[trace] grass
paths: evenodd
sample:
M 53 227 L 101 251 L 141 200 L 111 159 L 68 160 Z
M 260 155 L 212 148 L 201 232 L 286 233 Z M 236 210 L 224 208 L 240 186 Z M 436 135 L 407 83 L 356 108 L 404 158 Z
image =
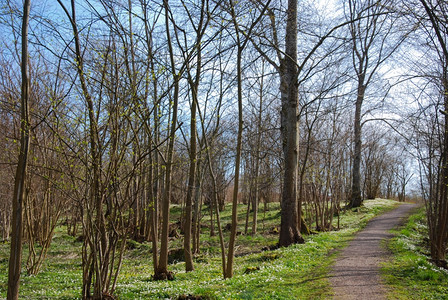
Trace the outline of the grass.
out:
M 222 276 L 218 237 L 209 237 L 209 233 L 206 229 L 201 236 L 201 254 L 195 261 L 195 271 L 186 273 L 182 262 L 172 264 L 168 268 L 175 273 L 175 280 L 153 282 L 151 278 L 153 271 L 149 243 L 133 243 L 134 249 L 126 251 L 125 257 L 115 293 L 118 299 L 176 299 L 181 295 L 195 295 L 210 299 L 326 299 L 332 295 L 326 275 L 339 249 L 353 237 L 354 233 L 365 225 L 374 216 L 398 205 L 395 201 L 378 199 L 366 201 L 364 206 L 355 211 L 349 210 L 341 215 L 341 230 L 319 233 L 305 237 L 307 243 L 269 251 L 260 251 L 264 246 L 276 244 L 278 238 L 278 234 L 269 234 L 270 230 L 280 224 L 279 204 L 270 204 L 270 210 L 265 212 L 260 211 L 259 220 L 259 233 L 253 236 L 238 235 L 233 278 L 224 280 Z M 20 299 L 80 299 L 81 285 L 81 260 L 80 255 L 81 243 L 66 235 L 63 227 L 59 227 L 41 272 L 35 276 L 29 276 L 23 273 L 21 278 Z M 9 244 L 0 244 L 0 298 L 6 297 Z M 230 222 L 230 206 L 222 215 L 223 225 Z M 181 247 L 182 239 L 176 239 L 169 246 L 173 249 Z M 244 224 L 240 224 L 239 231 L 244 231 Z M 240 206 L 241 212 L 245 210 L 245 206 Z M 24 250 L 24 259 L 28 256 Z
M 24 264 L 28 255 L 27 246 L 24 245 L 20 292 L 20 299 L 79 299 L 81 294 L 81 288 L 82 283 L 81 272 L 81 243 L 76 242 L 74 238 L 64 234 L 60 230 L 53 239 L 52 245 L 48 252 L 46 260 L 43 265 L 42 270 L 37 276 L 30 276 L 26 274 Z M 0 298 L 6 298 L 7 282 L 7 274 L 9 255 L 9 244 L 4 243 L 0 245 Z
M 429 262 L 429 257 L 427 241 L 427 233 L 426 218 L 424 208 L 421 208 L 418 212 L 410 217 L 404 227 L 394 232 L 396 235 L 388 244 L 389 249 L 393 252 L 393 256 L 389 262 L 385 264 L 382 271 L 387 283 L 390 287 L 390 292 L 389 297 L 393 299 L 448 299 L 448 270 L 437 267 Z

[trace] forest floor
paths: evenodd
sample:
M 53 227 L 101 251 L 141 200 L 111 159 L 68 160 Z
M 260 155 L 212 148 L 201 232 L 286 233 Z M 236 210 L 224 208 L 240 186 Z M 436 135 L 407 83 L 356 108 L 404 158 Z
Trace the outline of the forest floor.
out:
M 153 281 L 152 277 L 154 273 L 152 264 L 151 243 L 127 240 L 121 269 L 114 295 L 118 300 L 135 299 L 191 299 L 190 295 L 200 299 L 221 300 L 253 299 L 278 300 L 301 299 L 331 299 L 335 294 L 345 299 L 356 295 L 354 279 L 362 290 L 371 285 L 377 293 L 367 293 L 365 289 L 358 299 L 376 299 L 381 298 L 406 300 L 435 299 L 448 299 L 448 271 L 436 267 L 430 263 L 428 253 L 427 230 L 425 212 L 423 208 L 414 213 L 393 235 L 388 233 L 389 229 L 397 225 L 406 214 L 402 210 L 411 209 L 409 205 L 386 199 L 365 200 L 362 208 L 342 211 L 334 220 L 335 231 L 318 232 L 305 236 L 305 243 L 283 248 L 267 250 L 277 243 L 280 220 L 280 203 L 270 203 L 266 208 L 260 207 L 257 234 L 238 234 L 233 278 L 223 280 L 219 237 L 211 236 L 208 209 L 204 207 L 201 231 L 201 252 L 194 260 L 195 272 L 185 272 L 185 264 L 181 258 L 173 257 L 168 269 L 176 274 L 174 281 Z M 69 236 L 62 221 L 57 228 L 52 243 L 40 272 L 36 275 L 27 275 L 26 270 L 26 260 L 29 254 L 28 243 L 24 243 L 23 262 L 20 291 L 20 299 L 49 299 L 68 300 L 81 298 L 82 274 L 81 256 L 82 242 L 78 236 Z M 353 263 L 362 262 L 375 248 L 374 259 L 366 265 L 374 267 L 369 273 L 366 268 L 351 267 L 361 275 L 366 271 L 368 283 L 362 283 L 356 278 L 347 275 L 348 267 L 341 266 L 343 283 L 335 284 L 335 273 L 341 261 L 346 257 L 358 257 Z M 6 299 L 9 242 L 0 242 L 0 299 Z M 238 230 L 244 233 L 244 221 L 248 207 L 242 204 L 238 206 L 240 224 Z M 175 254 L 184 244 L 181 236 L 170 240 L 170 249 Z M 360 237 L 370 244 L 360 253 L 354 251 L 349 244 L 358 246 Z M 230 204 L 222 213 L 222 224 L 229 224 L 231 220 Z M 172 221 L 176 222 L 181 214 L 181 207 L 173 205 L 171 213 Z M 379 222 L 380 228 L 371 231 Z M 224 231 L 226 242 L 229 232 Z M 381 260 L 386 263 L 378 265 Z
M 387 299 L 387 289 L 380 275 L 381 264 L 386 262 L 391 253 L 386 247 L 384 242 L 392 238 L 393 234 L 390 231 L 403 223 L 417 205 L 413 204 L 402 204 L 397 208 L 371 220 L 365 228 L 357 234 L 347 247 L 342 250 L 340 255 L 336 260 L 330 275 L 330 280 L 333 290 L 336 299 Z

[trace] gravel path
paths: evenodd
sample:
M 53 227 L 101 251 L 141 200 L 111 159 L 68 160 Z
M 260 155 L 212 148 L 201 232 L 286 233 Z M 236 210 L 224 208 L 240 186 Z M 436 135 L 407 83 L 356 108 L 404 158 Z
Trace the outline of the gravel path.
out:
M 381 283 L 380 274 L 380 262 L 384 262 L 387 258 L 388 252 L 381 243 L 382 240 L 389 239 L 393 236 L 388 231 L 398 226 L 416 205 L 410 204 L 402 204 L 397 208 L 371 220 L 365 228 L 355 236 L 346 248 L 342 250 L 334 265 L 332 272 L 330 274 L 330 281 L 332 285 L 334 293 L 334 299 L 386 299 L 386 287 Z

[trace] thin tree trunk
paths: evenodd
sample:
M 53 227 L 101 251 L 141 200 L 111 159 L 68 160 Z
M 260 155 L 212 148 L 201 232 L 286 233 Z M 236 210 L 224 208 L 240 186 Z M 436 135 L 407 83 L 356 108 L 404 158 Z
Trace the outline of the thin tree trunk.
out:
M 200 200 L 200 191 L 201 175 L 200 168 L 199 170 L 200 165 L 199 163 L 200 159 L 198 159 L 198 169 L 195 180 L 194 201 L 194 210 L 192 218 L 192 254 L 197 254 L 200 252 L 199 249 L 200 225 L 200 207 L 201 209 Z
M 190 162 L 189 175 L 185 208 L 184 245 L 185 266 L 187 271 L 194 271 L 193 260 L 193 256 L 191 250 L 192 217 L 192 200 L 195 188 L 195 181 L 197 164 L 196 145 L 196 118 L 197 94 L 198 83 L 194 85 L 193 95 L 193 99 L 191 108 L 190 129 Z M 199 77 L 199 70 L 197 70 L 197 77 Z
M 212 199 L 210 199 L 210 212 L 211 222 L 210 235 L 213 236 L 211 232 L 214 232 L 213 215 L 212 209 L 214 205 L 215 208 L 218 230 L 221 251 L 221 255 L 223 276 L 225 277 L 226 271 L 226 252 L 220 218 L 220 215 L 218 205 L 218 193 L 217 188 L 216 177 L 213 170 L 211 153 L 210 152 L 210 146 L 206 132 L 203 115 L 201 113 L 199 105 L 198 108 L 198 113 L 200 118 L 200 122 L 201 126 L 203 139 L 205 146 L 207 157 L 207 162 L 210 175 L 212 183 L 213 195 Z
M 27 170 L 30 134 L 30 121 L 29 112 L 30 90 L 28 63 L 28 30 L 30 6 L 30 0 L 25 0 L 23 8 L 22 29 L 21 71 L 22 80 L 21 91 L 21 103 L 20 150 L 16 172 L 14 188 L 13 201 L 12 228 L 10 255 L 8 277 L 8 281 L 7 300 L 18 300 L 19 292 L 21 266 L 22 250 L 22 231 L 23 229 L 22 210 L 25 194 L 25 183 Z
M 153 269 L 157 269 L 158 263 L 158 248 L 157 244 L 158 240 L 157 211 L 156 206 L 157 208 L 157 189 L 156 191 L 152 185 L 148 189 L 148 200 L 149 206 L 148 204 L 149 216 L 149 236 L 151 240 L 152 246 Z M 149 165 L 148 180 L 149 184 L 156 185 L 157 181 L 154 177 L 154 167 L 152 153 L 150 153 L 149 161 Z
M 192 102 L 190 116 L 190 156 L 189 154 L 190 162 L 189 175 L 186 201 L 184 234 L 184 251 L 186 272 L 194 270 L 193 261 L 193 257 L 191 247 L 192 225 L 192 209 L 193 203 L 192 199 L 194 195 L 196 171 L 198 166 L 197 159 L 197 132 L 196 119 L 198 100 L 198 92 L 202 65 L 201 44 L 201 30 L 203 29 L 204 13 L 204 8 L 205 2 L 202 0 L 201 15 L 200 20 L 196 31 L 197 35 L 196 45 L 197 51 L 196 74 L 194 80 L 190 76 L 190 71 L 189 74 L 189 80 L 192 96 Z
M 259 99 L 259 107 L 257 125 L 257 139 L 256 143 L 255 166 L 255 175 L 254 182 L 255 190 L 254 188 L 253 209 L 253 214 L 252 235 L 255 235 L 257 233 L 258 211 L 260 194 L 259 187 L 259 183 L 260 155 L 262 128 L 262 120 L 263 100 L 264 78 L 264 60 L 262 66 L 262 71 L 260 87 L 259 94 L 260 92 Z
M 149 232 L 152 244 L 152 249 L 153 267 L 156 271 L 158 267 L 158 249 L 159 227 L 159 191 L 160 169 L 159 162 L 160 158 L 157 150 L 153 153 L 151 150 L 150 157 L 149 184 L 153 186 L 149 188 L 149 228 Z M 153 134 L 150 133 L 150 126 L 148 125 L 149 146 L 154 145 L 158 147 L 159 143 L 159 117 L 158 88 L 158 84 L 157 77 L 153 75 L 156 74 L 153 49 L 152 46 L 152 33 L 148 25 L 149 20 L 147 15 L 148 9 L 146 1 L 142 1 L 142 6 L 145 28 L 145 34 L 148 51 L 148 60 L 150 63 L 150 72 L 153 76 L 151 82 L 153 86 L 153 119 L 154 125 Z M 150 77 L 148 75 L 148 82 Z
M 169 23 L 169 15 L 168 0 L 164 0 L 165 20 L 166 31 L 170 56 L 171 68 L 171 72 L 173 76 L 174 84 L 174 91 L 172 101 L 172 116 L 167 156 L 165 172 L 165 179 L 164 194 L 162 204 L 162 226 L 161 241 L 159 262 L 154 276 L 157 279 L 173 279 L 171 272 L 168 272 L 168 244 L 169 224 L 171 189 L 171 176 L 174 148 L 174 143 L 177 124 L 179 88 L 180 75 L 176 73 L 175 67 L 174 54 L 171 41 Z
M 98 150 L 98 128 L 95 115 L 94 104 L 88 88 L 85 75 L 82 55 L 80 45 L 78 28 L 76 22 L 75 1 L 71 0 L 71 14 L 60 0 L 57 0 L 60 5 L 71 22 L 74 37 L 75 47 L 76 63 L 77 71 L 81 85 L 82 92 L 86 102 L 88 112 L 89 124 L 89 136 L 91 163 L 91 167 L 93 173 L 89 196 L 90 205 L 95 211 L 95 220 L 89 220 L 87 226 L 91 226 L 90 233 L 93 239 L 89 245 L 92 252 L 94 268 L 96 274 L 94 286 L 94 297 L 101 299 L 104 287 L 103 282 L 107 276 L 107 266 L 109 263 L 108 259 L 104 259 L 107 250 L 108 238 L 107 236 L 103 211 L 102 198 L 99 192 L 100 186 L 100 154 Z
M 237 142 L 235 166 L 234 177 L 233 199 L 232 202 L 232 218 L 231 229 L 227 259 L 227 264 L 225 274 L 225 278 L 231 278 L 233 275 L 233 264 L 235 247 L 237 228 L 238 222 L 237 213 L 239 181 L 241 159 L 242 145 L 243 118 L 242 95 L 242 70 L 241 66 L 242 62 L 242 52 L 244 48 L 240 41 L 239 35 L 239 31 L 234 10 L 234 5 L 232 1 L 230 1 L 232 12 L 232 19 L 236 28 L 237 50 L 237 69 L 238 101 L 238 127 Z
M 440 175 L 439 192 L 439 196 L 436 203 L 437 208 L 436 215 L 436 227 L 434 239 L 431 244 L 431 257 L 437 265 L 441 266 L 446 265 L 446 253 L 448 242 L 448 113 L 448 79 L 447 77 L 448 71 L 446 66 L 444 66 L 444 72 L 442 80 L 444 92 L 444 104 L 443 145 L 443 149 L 441 155 L 441 164 L 439 168 Z
M 244 234 L 247 235 L 248 231 L 249 218 L 250 214 L 251 201 L 250 196 L 250 188 L 249 191 L 249 196 L 243 194 L 246 199 L 245 201 L 247 201 L 246 213 L 245 220 L 245 225 Z

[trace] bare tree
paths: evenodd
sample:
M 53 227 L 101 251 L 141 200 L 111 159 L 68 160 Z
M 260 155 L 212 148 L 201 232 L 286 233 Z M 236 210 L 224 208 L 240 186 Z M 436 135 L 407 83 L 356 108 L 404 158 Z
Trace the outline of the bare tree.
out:
M 294 243 L 303 243 L 304 240 L 300 233 L 300 225 L 299 221 L 301 217 L 300 213 L 301 209 L 297 207 L 298 203 L 297 191 L 298 173 L 298 122 L 297 118 L 298 114 L 298 87 L 297 80 L 298 76 L 297 57 L 297 1 L 289 0 L 288 2 L 286 32 L 285 41 L 285 56 L 281 61 L 279 69 L 280 75 L 280 86 L 282 107 L 281 114 L 281 128 L 283 144 L 283 150 L 285 162 L 281 208 L 281 221 L 279 243 L 280 246 L 287 246 Z
M 242 55 L 246 46 L 250 40 L 246 36 L 250 36 L 256 25 L 260 21 L 268 7 L 270 0 L 261 8 L 254 21 L 251 22 L 246 30 L 244 30 L 243 36 L 241 33 L 242 29 L 240 24 L 238 23 L 237 16 L 235 12 L 235 6 L 233 1 L 229 0 L 230 10 L 233 26 L 234 24 L 237 52 L 237 69 L 238 101 L 238 128 L 235 165 L 232 207 L 232 221 L 229 245 L 227 264 L 224 276 L 225 278 L 229 278 L 233 277 L 233 265 L 237 227 L 238 222 L 237 213 L 239 183 L 240 167 L 242 148 L 243 115 L 243 98 L 242 91 L 243 93 L 242 78 Z
M 176 65 L 170 31 L 170 11 L 168 3 L 168 0 L 164 0 L 163 2 L 165 14 L 165 24 L 170 62 L 170 71 L 173 77 L 174 85 L 173 95 L 170 95 L 172 103 L 172 115 L 170 129 L 165 171 L 165 184 L 162 202 L 162 224 L 160 257 L 158 263 L 154 276 L 155 279 L 173 279 L 172 273 L 168 271 L 168 245 L 169 223 L 171 192 L 172 167 L 173 163 L 174 145 L 175 137 L 176 137 L 178 110 L 180 72 L 176 70 Z
M 441 107 L 436 113 L 437 120 L 440 120 L 441 131 L 440 142 L 440 157 L 438 158 L 436 172 L 437 172 L 435 185 L 430 191 L 429 200 L 427 204 L 430 242 L 431 257 L 436 264 L 446 266 L 446 251 L 448 243 L 448 112 L 448 65 L 447 30 L 446 25 L 448 21 L 448 3 L 436 1 L 435 5 L 433 1 L 420 0 L 426 12 L 433 31 L 437 37 L 431 37 L 432 43 L 436 46 L 438 55 L 442 66 L 442 72 L 439 85 L 442 96 L 442 102 Z
M 296 1 L 289 0 L 286 12 L 285 52 L 281 49 L 278 34 L 278 26 L 275 13 L 272 9 L 268 11 L 271 27 L 272 37 L 268 38 L 260 36 L 258 40 L 250 36 L 252 44 L 261 55 L 276 69 L 280 76 L 281 110 L 281 128 L 284 169 L 283 167 L 281 211 L 281 220 L 279 246 L 286 246 L 296 243 L 303 243 L 304 240 L 300 233 L 301 217 L 302 212 L 301 203 L 298 199 L 297 183 L 298 179 L 298 162 L 299 142 L 298 138 L 299 94 L 298 90 L 299 86 L 313 75 L 324 59 L 314 57 L 325 41 L 329 40 L 337 30 L 350 24 L 351 20 L 340 23 L 318 35 L 312 34 L 316 39 L 311 44 L 310 48 L 305 50 L 299 63 L 297 52 L 298 34 L 297 20 L 298 14 Z M 267 44 L 277 55 L 278 63 L 260 45 Z M 331 53 L 341 45 L 333 45 Z
M 352 192 L 349 207 L 358 207 L 362 204 L 361 187 L 361 176 L 360 172 L 362 147 L 361 131 L 362 127 L 362 109 L 366 96 L 367 87 L 371 84 L 378 69 L 396 50 L 407 36 L 407 32 L 399 32 L 396 25 L 395 18 L 389 9 L 394 6 L 394 1 L 388 1 L 381 3 L 371 0 L 350 0 L 347 4 L 346 18 L 349 22 L 350 34 L 351 38 L 352 60 L 353 69 L 356 75 L 356 99 L 355 104 L 353 148 Z
M 23 219 L 22 213 L 24 200 L 26 196 L 26 189 L 25 184 L 27 173 L 30 133 L 30 119 L 29 110 L 30 88 L 28 63 L 28 31 L 31 0 L 25 0 L 23 6 L 22 29 L 21 46 L 22 44 L 21 59 L 21 76 L 22 80 L 21 91 L 21 110 L 20 119 L 21 123 L 20 144 L 20 149 L 18 162 L 15 179 L 13 198 L 12 229 L 9 266 L 8 277 L 8 283 L 7 300 L 18 299 L 19 295 L 20 275 L 21 269 L 22 247 L 22 241 Z
M 202 70 L 202 51 L 203 43 L 202 38 L 207 28 L 209 21 L 210 10 L 208 1 L 201 1 L 199 9 L 200 10 L 198 23 L 197 26 L 191 14 L 187 13 L 188 16 L 196 35 L 196 40 L 194 41 L 196 63 L 196 67 L 194 76 L 188 62 L 186 63 L 187 77 L 191 92 L 190 121 L 190 138 L 189 161 L 189 170 L 187 191 L 185 207 L 184 240 L 184 253 L 186 265 L 186 271 L 191 271 L 194 269 L 193 264 L 193 257 L 191 249 L 192 231 L 192 216 L 194 191 L 196 191 L 196 181 L 198 164 L 197 155 L 197 111 L 200 81 Z M 190 60 L 188 51 L 183 50 L 185 60 Z M 185 2 L 183 7 L 187 9 Z

